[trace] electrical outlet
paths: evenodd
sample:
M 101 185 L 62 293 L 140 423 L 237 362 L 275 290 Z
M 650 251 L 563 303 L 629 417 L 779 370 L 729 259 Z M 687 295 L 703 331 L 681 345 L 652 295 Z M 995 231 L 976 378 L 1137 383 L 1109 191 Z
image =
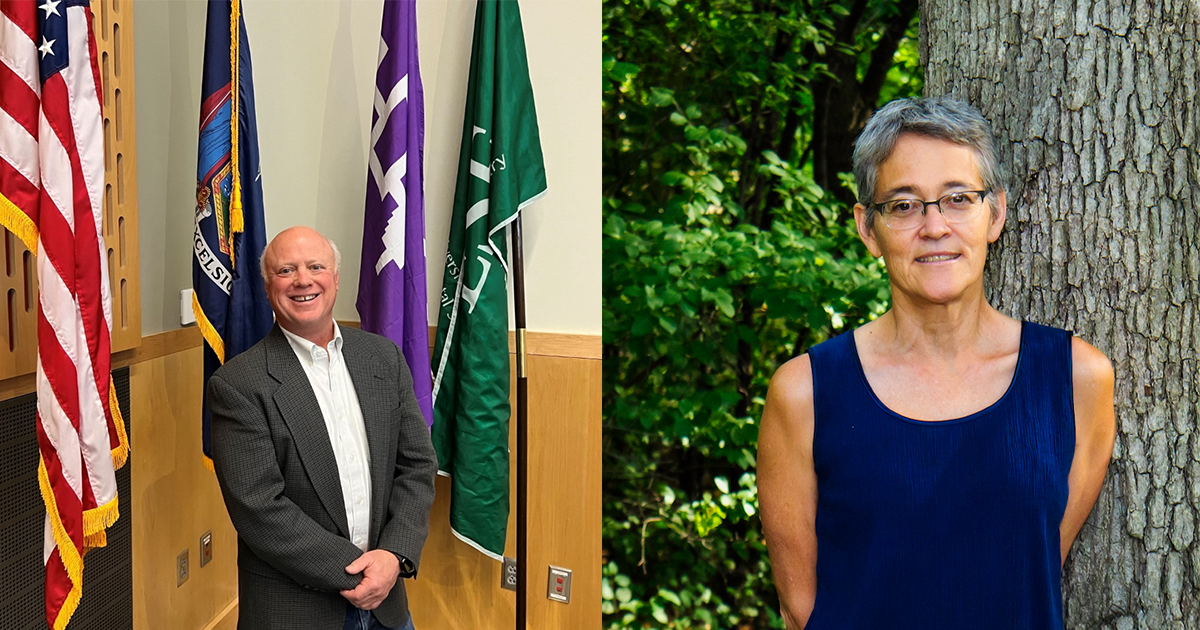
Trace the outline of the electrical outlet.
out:
M 212 560 L 212 533 L 210 530 L 201 535 L 200 542 L 200 565 L 202 568 Z
M 508 590 L 517 591 L 517 566 L 515 558 L 504 557 L 503 561 L 501 587 Z
M 571 570 L 551 565 L 550 564 L 547 589 L 547 595 L 549 599 L 563 603 L 569 603 L 571 591 Z
M 177 587 L 182 586 L 183 583 L 186 582 L 189 576 L 189 550 L 185 548 L 177 557 Z

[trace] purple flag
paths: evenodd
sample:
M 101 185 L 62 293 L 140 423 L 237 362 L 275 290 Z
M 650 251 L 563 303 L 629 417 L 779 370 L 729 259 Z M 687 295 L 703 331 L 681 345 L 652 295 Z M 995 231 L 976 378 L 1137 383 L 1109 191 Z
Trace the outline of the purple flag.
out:
M 362 329 L 391 338 L 402 350 L 412 374 L 416 398 L 428 424 L 432 424 L 431 374 L 428 335 L 426 269 L 424 249 L 423 165 L 424 118 L 422 85 L 419 72 L 415 0 L 385 0 L 374 97 L 360 279 L 357 303 Z

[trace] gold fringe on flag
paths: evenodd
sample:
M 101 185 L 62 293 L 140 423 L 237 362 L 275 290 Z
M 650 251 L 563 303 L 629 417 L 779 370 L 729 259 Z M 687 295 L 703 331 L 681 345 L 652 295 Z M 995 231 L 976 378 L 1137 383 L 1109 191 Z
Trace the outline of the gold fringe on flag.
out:
M 29 216 L 0 192 L 0 223 L 22 241 L 30 252 L 36 256 L 38 249 L 38 228 Z
M 129 455 L 130 447 L 125 425 L 120 409 L 119 403 L 115 389 L 115 385 L 110 374 L 109 405 L 118 437 L 119 445 L 112 450 L 112 458 L 114 470 L 118 470 L 126 464 Z
M 106 528 L 112 526 L 119 519 L 118 500 L 118 495 L 114 494 L 113 499 L 103 505 L 84 511 L 83 518 L 85 541 L 85 551 L 90 548 L 104 546 L 103 534 Z M 91 544 L 92 538 L 100 534 L 99 544 Z
M 219 361 L 223 366 L 225 353 L 223 340 L 212 324 L 208 319 L 201 306 L 194 291 L 193 294 L 193 313 L 197 321 L 197 325 L 201 332 L 203 337 L 218 358 Z
M 53 624 L 53 630 L 65 630 L 81 598 L 82 574 L 83 567 L 82 558 L 75 546 L 74 542 L 65 530 L 50 483 L 44 460 L 39 457 L 38 479 L 54 539 L 59 552 L 59 556 L 65 568 L 72 586 Z
M 239 158 L 239 142 L 238 133 L 239 129 L 240 81 L 240 0 L 231 0 L 231 45 L 230 49 L 231 59 L 231 150 L 232 184 L 230 210 L 230 230 L 229 237 L 231 246 L 229 253 L 231 265 L 236 270 L 235 250 L 232 246 L 234 235 L 244 231 L 244 223 L 242 203 Z

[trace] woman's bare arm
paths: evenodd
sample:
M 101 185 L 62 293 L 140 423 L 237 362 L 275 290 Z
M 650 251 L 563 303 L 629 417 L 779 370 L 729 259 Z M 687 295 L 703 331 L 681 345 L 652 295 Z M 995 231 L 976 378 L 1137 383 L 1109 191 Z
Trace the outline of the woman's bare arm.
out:
M 808 355 L 790 361 L 779 369 L 772 378 L 760 427 L 757 461 L 757 479 L 762 523 L 784 620 L 788 630 L 801 630 L 807 622 L 815 603 L 817 545 L 815 527 L 817 500 L 817 480 L 812 456 L 814 413 L 811 365 Z
M 1101 489 L 1113 449 L 1116 429 L 1114 406 L 1114 373 L 1110 362 L 1101 352 L 1078 337 L 1072 339 L 1073 387 L 1076 431 L 1075 450 L 1069 475 L 1069 491 L 1068 502 L 1060 527 L 1061 561 L 1065 561 L 1071 546 L 1091 511 Z

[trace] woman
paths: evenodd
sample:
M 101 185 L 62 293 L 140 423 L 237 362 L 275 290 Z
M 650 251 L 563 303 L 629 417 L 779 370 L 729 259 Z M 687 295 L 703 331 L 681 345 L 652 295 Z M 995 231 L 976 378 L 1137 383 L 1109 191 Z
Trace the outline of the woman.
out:
M 1103 353 L 1068 332 L 1008 318 L 987 304 L 982 280 L 988 245 L 998 239 L 1006 217 L 1005 190 L 988 123 L 972 106 L 942 98 L 892 101 L 871 118 L 855 146 L 854 169 L 859 188 L 854 220 L 863 243 L 887 265 L 893 305 L 887 313 L 862 327 L 821 344 L 781 367 L 772 379 L 760 431 L 758 459 L 762 520 L 788 630 L 846 628 L 1063 628 L 1060 567 L 1100 491 L 1114 443 L 1113 371 Z

